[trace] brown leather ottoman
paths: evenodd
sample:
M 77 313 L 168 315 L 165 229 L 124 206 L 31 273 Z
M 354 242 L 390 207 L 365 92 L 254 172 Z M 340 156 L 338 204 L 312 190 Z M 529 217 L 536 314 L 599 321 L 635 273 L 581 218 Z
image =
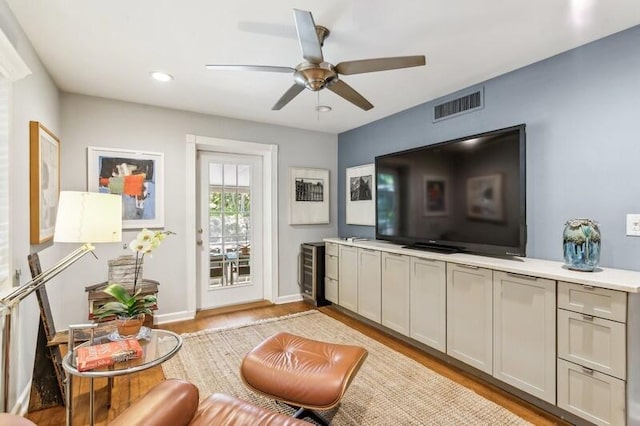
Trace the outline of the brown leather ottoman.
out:
M 298 418 L 310 417 L 324 425 L 327 421 L 311 410 L 327 410 L 337 405 L 369 353 L 363 347 L 335 344 L 313 340 L 283 332 L 281 332 L 267 339 L 248 353 L 243 359 L 240 370 L 242 380 L 250 388 L 258 393 L 298 408 L 294 416 Z

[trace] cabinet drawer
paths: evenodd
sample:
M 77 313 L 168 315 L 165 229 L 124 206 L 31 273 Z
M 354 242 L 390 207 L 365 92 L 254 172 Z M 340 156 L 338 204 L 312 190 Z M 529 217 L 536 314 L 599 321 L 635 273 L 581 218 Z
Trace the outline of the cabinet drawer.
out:
M 325 298 L 329 301 L 337 304 L 339 299 L 338 298 L 338 281 L 327 277 L 325 277 Z
M 586 369 L 578 365 L 559 359 L 557 368 L 558 372 L 558 397 L 557 406 L 598 425 L 625 425 L 625 382 L 607 375 Z
M 325 275 L 329 278 L 336 280 L 338 279 L 338 257 L 330 255 L 325 255 Z
M 626 293 L 614 290 L 598 288 L 571 283 L 563 282 L 558 282 L 558 307 L 569 310 L 621 322 L 626 322 Z
M 626 328 L 625 324 L 560 309 L 558 309 L 558 357 L 584 366 L 597 371 L 622 379 L 626 379 Z
M 338 244 L 334 243 L 325 243 L 325 254 L 326 254 L 334 256 L 338 256 Z

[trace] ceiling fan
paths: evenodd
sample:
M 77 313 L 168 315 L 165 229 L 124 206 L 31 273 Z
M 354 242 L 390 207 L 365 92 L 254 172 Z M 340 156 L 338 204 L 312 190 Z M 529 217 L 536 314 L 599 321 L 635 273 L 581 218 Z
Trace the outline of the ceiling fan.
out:
M 380 71 L 412 67 L 425 65 L 425 55 L 367 59 L 341 62 L 336 65 L 324 61 L 322 50 L 323 43 L 330 33 L 328 29 L 322 26 L 316 26 L 311 12 L 294 9 L 294 16 L 297 33 L 304 60 L 294 68 L 282 66 L 238 65 L 206 65 L 207 69 L 224 70 L 264 71 L 270 72 L 293 73 L 294 83 L 274 105 L 271 110 L 280 110 L 304 89 L 316 91 L 326 88 L 366 111 L 374 107 L 369 101 L 341 79 L 338 75 L 348 75 Z

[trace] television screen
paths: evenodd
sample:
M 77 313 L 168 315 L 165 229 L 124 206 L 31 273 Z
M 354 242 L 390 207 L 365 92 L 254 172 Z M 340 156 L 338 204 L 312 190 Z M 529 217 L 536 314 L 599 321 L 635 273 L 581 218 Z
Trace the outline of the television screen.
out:
M 525 256 L 526 241 L 525 124 L 376 157 L 375 162 L 377 195 L 376 208 L 376 238 L 407 244 L 419 248 L 428 248 L 512 256 Z

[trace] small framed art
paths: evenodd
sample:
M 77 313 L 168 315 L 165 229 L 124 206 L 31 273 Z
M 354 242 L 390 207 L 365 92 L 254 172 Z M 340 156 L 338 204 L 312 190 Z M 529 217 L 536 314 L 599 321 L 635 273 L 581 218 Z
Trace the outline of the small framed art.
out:
M 89 191 L 114 194 L 121 194 L 123 203 L 123 229 L 152 228 L 164 228 L 164 153 L 93 147 L 88 147 L 87 178 Z
M 329 202 L 329 170 L 325 169 L 303 168 L 289 168 L 290 201 L 289 224 L 328 224 L 330 221 Z
M 45 243 L 53 238 L 60 187 L 60 141 L 54 134 L 38 121 L 30 121 L 30 243 L 35 244 Z
M 364 165 L 352 167 L 346 169 L 346 215 L 345 219 L 347 224 L 365 225 L 375 226 L 375 168 L 373 163 Z

